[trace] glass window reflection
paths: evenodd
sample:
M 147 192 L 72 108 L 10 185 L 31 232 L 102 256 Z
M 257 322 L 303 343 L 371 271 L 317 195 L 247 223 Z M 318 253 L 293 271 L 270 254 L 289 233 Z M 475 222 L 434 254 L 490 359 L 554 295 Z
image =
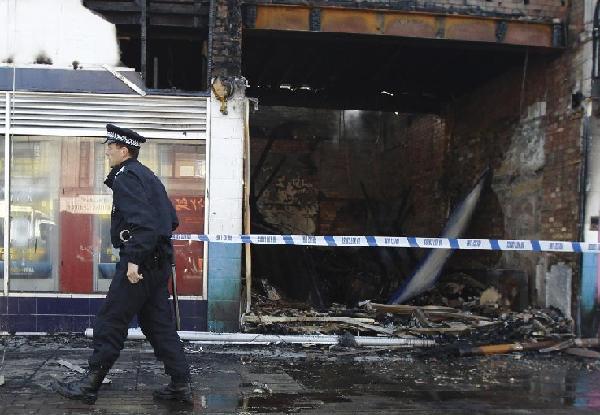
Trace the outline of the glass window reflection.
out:
M 110 212 L 113 194 L 103 183 L 109 168 L 104 152 L 106 147 L 97 138 L 69 137 L 14 136 L 12 140 L 11 197 L 11 246 L 10 291 L 41 291 L 71 293 L 105 292 L 108 288 L 118 259 L 118 251 L 112 248 L 110 241 Z M 140 161 L 152 169 L 163 182 L 178 214 L 181 225 L 177 233 L 202 233 L 204 228 L 205 153 L 203 142 L 184 143 L 162 140 L 149 140 L 140 151 Z M 176 242 L 176 259 L 179 294 L 184 295 L 202 295 L 203 279 L 202 271 L 203 255 L 202 243 Z

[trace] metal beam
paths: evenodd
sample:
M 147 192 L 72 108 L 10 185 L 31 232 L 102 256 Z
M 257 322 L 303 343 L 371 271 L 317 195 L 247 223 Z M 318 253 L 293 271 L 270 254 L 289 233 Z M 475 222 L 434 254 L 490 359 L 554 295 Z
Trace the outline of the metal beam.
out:
M 341 33 L 390 36 L 398 37 L 449 40 L 547 48 L 562 48 L 562 39 L 554 35 L 561 25 L 553 22 L 533 22 L 481 16 L 451 15 L 404 11 L 350 9 L 344 8 L 320 7 L 320 25 L 311 24 L 311 7 L 299 6 L 263 4 L 250 6 L 256 9 L 256 16 L 252 24 L 247 24 L 244 30 L 270 30 L 333 33 Z

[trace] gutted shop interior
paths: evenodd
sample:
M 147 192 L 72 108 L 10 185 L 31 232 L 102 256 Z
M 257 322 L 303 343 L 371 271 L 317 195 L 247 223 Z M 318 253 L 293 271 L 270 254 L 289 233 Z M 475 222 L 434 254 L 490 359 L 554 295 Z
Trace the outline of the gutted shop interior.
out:
M 127 1 L 83 0 L 84 6 L 102 16 L 111 23 L 115 23 L 121 56 L 121 66 L 134 68 L 142 74 L 147 88 L 152 89 L 191 91 L 205 91 L 207 87 L 209 1 Z
M 360 235 L 444 237 L 457 217 L 467 217 L 466 225 L 453 237 L 503 239 L 577 238 L 579 153 L 577 148 L 579 104 L 571 92 L 574 85 L 552 72 L 563 64 L 564 54 L 557 49 L 464 42 L 339 34 L 248 30 L 244 33 L 242 71 L 248 82 L 247 96 L 258 98 L 260 105 L 250 116 L 252 233 L 324 235 Z M 322 310 L 339 304 L 350 308 L 367 299 L 379 303 L 396 302 L 399 291 L 418 270 L 434 279 L 440 273 L 434 289 L 404 299 L 401 303 L 432 304 L 457 308 L 491 294 L 494 302 L 508 309 L 522 310 L 529 306 L 554 305 L 569 315 L 575 256 L 505 251 L 455 251 L 447 258 L 432 265 L 427 260 L 431 250 L 410 248 L 267 246 L 252 246 L 252 272 L 255 291 L 269 300 L 283 298 L 295 305 L 302 304 Z M 548 297 L 547 274 L 560 273 L 562 282 L 570 281 L 559 303 Z M 460 211 L 467 197 L 477 189 L 470 212 Z M 558 120 L 554 114 L 559 108 L 573 117 Z

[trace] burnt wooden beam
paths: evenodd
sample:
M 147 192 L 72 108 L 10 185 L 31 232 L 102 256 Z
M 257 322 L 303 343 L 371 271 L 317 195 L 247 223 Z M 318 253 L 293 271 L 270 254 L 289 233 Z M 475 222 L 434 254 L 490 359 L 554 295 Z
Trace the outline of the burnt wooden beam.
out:
M 356 9 L 339 7 L 322 7 L 315 9 L 306 4 L 287 5 L 275 4 L 258 4 L 250 6 L 255 10 L 252 25 L 244 28 L 248 30 L 272 30 L 298 32 L 340 33 L 458 41 L 488 44 L 513 45 L 552 49 L 565 48 L 562 32 L 565 23 L 548 21 L 540 22 L 525 21 L 515 17 L 504 19 L 488 16 L 473 16 L 427 12 L 416 12 L 409 10 Z

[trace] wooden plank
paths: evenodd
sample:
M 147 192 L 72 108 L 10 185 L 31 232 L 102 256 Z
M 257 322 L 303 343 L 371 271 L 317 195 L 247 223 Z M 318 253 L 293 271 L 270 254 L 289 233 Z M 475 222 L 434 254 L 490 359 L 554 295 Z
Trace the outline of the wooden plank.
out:
M 466 346 L 459 348 L 459 354 L 462 356 L 490 355 L 499 354 L 505 354 L 515 352 L 535 351 L 552 345 L 556 343 L 556 341 L 551 340 L 549 341 L 523 343 L 493 344 L 472 347 Z
M 403 329 L 398 331 L 407 331 L 412 333 L 421 334 L 434 334 L 438 333 L 443 334 L 460 334 L 472 328 L 468 326 L 462 327 L 451 327 L 429 328 L 411 328 L 407 330 Z
M 397 314 L 412 314 L 416 309 L 420 309 L 429 314 L 436 313 L 436 312 L 443 313 L 458 313 L 459 310 L 449 307 L 431 305 L 423 306 L 399 305 L 390 305 L 386 304 L 370 303 L 370 306 L 376 310 L 382 312 Z
M 356 325 L 356 326 L 383 334 L 390 335 L 390 336 L 394 334 L 394 330 L 371 324 L 364 323 L 356 321 L 352 321 L 350 322 L 346 322 L 346 324 Z
M 307 322 L 339 323 L 375 323 L 375 320 L 371 318 L 362 318 L 340 317 L 307 316 L 256 316 L 251 315 L 243 317 L 243 322 L 246 323 L 267 324 L 280 323 Z
M 335 330 L 339 330 L 339 327 L 326 327 L 329 325 L 346 324 L 377 332 L 388 336 L 393 335 L 393 330 L 384 328 L 376 325 L 368 324 L 376 322 L 370 318 L 331 317 L 323 316 L 316 317 L 314 316 L 296 316 L 292 317 L 280 316 L 245 316 L 241 319 L 243 323 L 249 323 L 264 324 L 268 325 L 276 323 L 323 323 L 326 325 L 318 329 L 328 331 Z M 315 326 L 309 327 L 299 327 L 289 326 L 293 330 L 314 330 Z
M 574 346 L 581 348 L 596 347 L 600 346 L 600 339 L 596 338 L 586 338 L 582 339 L 570 339 L 561 342 L 551 347 L 545 348 L 539 351 L 542 353 L 545 353 L 557 351 L 561 351 Z
M 425 306 L 397 305 L 391 305 L 372 303 L 370 304 L 376 311 L 395 314 L 408 315 L 413 314 L 418 311 L 423 313 L 425 317 L 438 321 L 442 318 L 445 319 L 453 319 L 467 322 L 490 321 L 491 319 L 487 317 L 460 312 L 459 310 L 449 307 L 429 305 Z
M 583 339 L 574 339 L 575 345 L 579 347 L 585 347 L 583 348 L 592 347 L 596 347 L 600 346 L 600 339 L 598 338 L 585 338 Z
M 600 359 L 600 352 L 585 348 L 567 348 L 564 352 L 568 354 L 580 357 L 596 359 Z
M 430 318 L 441 319 L 439 318 L 448 319 L 453 319 L 461 321 L 469 322 L 490 321 L 492 320 L 488 317 L 470 314 L 458 312 L 450 312 L 452 313 L 444 312 L 429 312 L 425 311 L 425 314 Z

